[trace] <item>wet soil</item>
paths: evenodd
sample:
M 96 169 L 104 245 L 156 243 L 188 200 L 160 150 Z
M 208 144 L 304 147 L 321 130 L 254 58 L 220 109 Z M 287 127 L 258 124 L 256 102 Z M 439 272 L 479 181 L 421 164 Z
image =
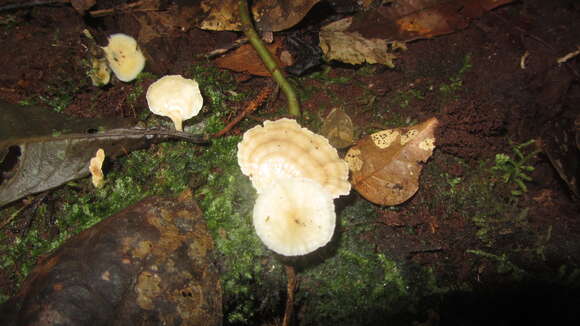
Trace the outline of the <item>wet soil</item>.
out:
M 576 121 L 580 116 L 580 60 L 576 56 L 561 64 L 555 61 L 578 48 L 580 37 L 580 5 L 573 1 L 537 1 L 517 1 L 487 13 L 464 30 L 433 39 L 412 41 L 396 61 L 396 68 L 335 65 L 329 73 L 329 78 L 349 78 L 347 83 L 325 83 L 315 79 L 302 79 L 304 88 L 317 87 L 322 90 L 301 104 L 310 117 L 324 117 L 333 107 L 340 106 L 353 118 L 359 136 L 390 127 L 395 116 L 402 122 L 421 121 L 434 116 L 441 120 L 437 135 L 438 148 L 426 168 L 433 173 L 449 175 L 450 179 L 468 180 L 481 162 L 494 159 L 496 153 L 512 153 L 512 146 L 533 139 L 545 144 L 545 139 L 560 131 L 554 126 L 563 121 Z M 366 235 L 378 250 L 412 266 L 430 267 L 439 281 L 498 289 L 513 281 L 513 272 L 497 271 L 497 260 L 484 258 L 480 252 L 509 254 L 509 261 L 544 280 L 554 278 L 563 267 L 574 269 L 580 265 L 580 208 L 578 199 L 546 155 L 546 148 L 538 147 L 539 154 L 529 163 L 535 167 L 527 192 L 521 195 L 507 214 L 511 217 L 486 226 L 486 242 L 482 245 L 481 227 L 465 211 L 478 215 L 477 197 L 467 197 L 463 207 L 450 208 L 439 186 L 432 184 L 428 174 L 421 180 L 421 189 L 412 199 L 394 209 L 376 207 L 379 217 L 373 232 Z M 86 48 L 81 37 L 82 29 L 89 28 L 102 45 L 108 34 L 119 32 L 138 35 L 140 20 L 134 15 L 112 15 L 97 19 L 84 19 L 70 6 L 39 6 L 0 13 L 0 99 L 14 103 L 32 99 L 51 98 L 64 90 L 75 94 L 62 108 L 63 113 L 85 117 L 137 117 L 146 107 L 143 93 L 134 101 L 128 101 L 133 85 L 119 83 L 103 88 L 95 88 L 85 76 Z M 153 38 L 142 47 L 150 59 L 146 70 L 157 75 L 176 74 L 196 62 L 205 61 L 200 56 L 236 39 L 236 33 L 203 31 L 193 27 L 164 31 L 163 37 Z M 444 314 L 453 305 L 467 305 L 470 300 L 484 308 L 491 298 L 474 298 L 457 291 L 454 297 L 442 304 L 439 314 Z M 470 66 L 460 77 L 459 90 L 451 96 L 442 98 L 436 88 L 454 83 L 449 77 L 456 76 L 466 64 L 467 57 Z M 269 83 L 267 78 L 237 74 L 241 89 L 260 89 Z M 543 282 L 536 293 L 544 293 L 572 300 L 572 293 L 548 290 Z M 272 115 L 274 108 L 285 103 L 282 95 L 262 113 Z M 392 105 L 400 94 L 422 94 L 398 99 L 408 101 L 408 105 Z M 441 316 L 430 316 L 433 325 Z M 516 222 L 524 214 L 526 223 Z M 260 111 L 252 117 L 260 119 Z M 368 103 L 370 93 L 373 103 Z

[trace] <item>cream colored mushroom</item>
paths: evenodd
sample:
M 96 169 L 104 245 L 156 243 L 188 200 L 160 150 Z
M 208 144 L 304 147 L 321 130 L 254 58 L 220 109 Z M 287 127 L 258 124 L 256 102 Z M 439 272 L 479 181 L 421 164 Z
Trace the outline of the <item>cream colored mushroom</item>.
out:
M 185 78 L 180 75 L 169 75 L 161 78 L 152 84 L 148 89 L 146 96 L 147 101 L 150 111 L 155 114 L 168 117 L 174 122 L 175 129 L 181 131 L 182 129 L 182 122 L 197 115 L 203 106 L 203 100 L 198 83 L 194 80 Z
M 312 180 L 304 178 L 281 178 L 273 182 L 268 190 L 260 194 L 256 201 L 253 212 L 253 222 L 257 235 L 268 248 L 282 255 L 288 256 L 305 255 L 327 244 L 332 238 L 334 232 L 336 220 L 335 209 L 332 196 L 323 186 Z
M 126 82 L 134 80 L 143 69 L 145 65 L 145 58 L 134 38 L 126 34 L 118 33 L 109 36 L 109 42 L 107 46 L 102 48 L 104 52 L 109 66 L 119 80 Z
M 95 188 L 101 188 L 104 184 L 104 175 L 102 170 L 102 166 L 105 158 L 105 153 L 103 149 L 99 148 L 96 153 L 95 157 L 91 157 L 89 164 L 89 170 L 91 174 L 92 178 L 92 183 Z
M 348 166 L 345 161 L 339 158 L 336 149 L 331 146 L 326 138 L 301 127 L 295 120 L 283 118 L 276 121 L 266 121 L 263 126 L 257 126 L 249 130 L 244 134 L 243 139 L 238 145 L 238 162 L 243 173 L 249 176 L 258 193 L 262 193 L 269 188 L 272 182 L 279 178 L 292 177 L 309 178 L 322 185 L 330 193 L 332 198 L 336 198 L 342 195 L 346 195 L 350 192 L 351 186 L 348 180 Z

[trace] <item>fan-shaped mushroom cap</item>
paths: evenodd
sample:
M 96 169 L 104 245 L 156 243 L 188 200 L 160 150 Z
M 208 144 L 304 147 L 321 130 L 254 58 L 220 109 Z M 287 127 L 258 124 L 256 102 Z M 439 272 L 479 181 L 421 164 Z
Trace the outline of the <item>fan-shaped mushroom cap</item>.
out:
M 155 114 L 170 117 L 174 123 L 176 130 L 182 130 L 182 122 L 197 115 L 203 106 L 203 98 L 200 91 L 198 83 L 194 80 L 185 78 L 180 75 L 167 75 L 157 80 L 148 88 L 146 96 L 147 101 L 150 111 Z
M 327 244 L 331 239 L 335 230 L 336 215 L 332 196 L 324 187 L 312 180 L 304 178 L 282 178 L 275 181 L 269 189 L 258 196 L 253 210 L 253 222 L 256 232 L 264 244 L 270 249 L 280 254 L 287 256 L 305 255 Z
M 266 121 L 263 126 L 257 126 L 249 130 L 244 134 L 243 139 L 238 145 L 238 162 L 243 173 L 249 176 L 258 193 L 264 192 L 275 179 L 283 177 L 302 177 L 314 180 L 327 189 L 333 198 L 348 194 L 351 186 L 348 180 L 348 166 L 345 161 L 339 158 L 336 149 L 331 146 L 326 138 L 301 127 L 295 120 L 283 118 L 276 121 Z
M 124 82 L 128 82 L 136 78 L 138 74 L 142 71 L 145 65 L 145 58 L 134 38 L 126 34 L 118 33 L 109 36 L 109 42 L 107 46 L 102 48 L 104 51 L 109 66 L 119 80 Z

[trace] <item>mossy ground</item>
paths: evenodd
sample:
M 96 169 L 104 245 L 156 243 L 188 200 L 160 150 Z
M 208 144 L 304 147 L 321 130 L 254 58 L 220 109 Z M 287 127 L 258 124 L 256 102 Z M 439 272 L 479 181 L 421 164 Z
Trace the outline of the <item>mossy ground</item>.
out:
M 507 287 L 511 282 L 530 281 L 538 268 L 543 277 L 560 286 L 579 288 L 580 273 L 575 261 L 554 253 L 559 249 L 552 240 L 565 234 L 556 222 L 537 224 L 539 205 L 532 199 L 539 194 L 538 186 L 531 182 L 533 195 L 512 196 L 513 183 L 502 183 L 502 174 L 493 170 L 495 154 L 511 154 L 510 149 L 499 146 L 482 157 L 479 163 L 438 150 L 424 168 L 419 193 L 407 203 L 394 207 L 376 207 L 355 194 L 337 200 L 338 224 L 335 237 L 329 245 L 309 256 L 294 260 L 300 282 L 296 298 L 297 316 L 303 325 L 350 325 L 373 324 L 386 319 L 399 326 L 429 320 L 430 311 L 443 311 L 449 296 L 458 293 L 475 293 L 483 286 Z M 241 140 L 239 133 L 265 119 L 285 115 L 283 97 L 272 104 L 277 110 L 257 113 L 241 122 L 231 136 L 214 139 L 204 147 L 182 142 L 169 142 L 131 153 L 105 165 L 106 183 L 102 189 L 95 190 L 88 179 L 79 180 L 43 195 L 46 199 L 21 210 L 17 204 L 0 210 L 0 221 L 11 219 L 0 236 L 2 301 L 12 294 L 40 256 L 47 254 L 71 236 L 149 195 L 175 196 L 187 188 L 193 191 L 203 211 L 216 245 L 224 291 L 225 324 L 250 325 L 275 321 L 281 317 L 286 293 L 285 259 L 266 250 L 253 231 L 251 213 L 256 195 L 248 178 L 242 175 L 236 162 L 237 143 Z M 354 119 L 358 137 L 385 128 L 413 124 L 431 116 L 444 114 L 447 106 L 457 100 L 468 102 L 470 96 L 481 96 L 474 81 L 488 69 L 482 63 L 489 54 L 479 54 L 481 48 L 462 49 L 443 45 L 444 50 L 430 48 L 435 43 L 420 43 L 403 57 L 419 59 L 393 71 L 376 66 L 346 67 L 326 66 L 319 71 L 293 80 L 303 103 L 304 113 L 303 123 L 314 131 L 318 130 L 328 112 L 334 107 L 341 107 Z M 238 83 L 233 76 L 205 61 L 180 73 L 199 80 L 207 104 L 200 116 L 186 123 L 186 131 L 212 134 L 220 130 L 257 92 L 256 88 Z M 170 120 L 152 116 L 140 109 L 146 84 L 156 77 L 146 74 L 135 85 L 112 88 L 126 105 L 150 125 L 171 126 Z M 66 83 L 43 102 L 59 110 L 74 98 L 75 84 Z M 474 116 L 478 117 L 479 111 L 466 106 L 460 108 Z M 538 166 L 538 159 L 528 164 Z M 40 196 L 27 199 L 32 203 Z
M 232 324 L 253 324 L 259 319 L 275 318 L 281 314 L 280 305 L 285 295 L 285 277 L 282 258 L 265 249 L 253 230 L 251 219 L 252 208 L 256 195 L 248 178 L 242 174 L 237 164 L 237 146 L 241 136 L 230 136 L 212 140 L 207 146 L 194 145 L 184 142 L 173 142 L 154 145 L 150 149 L 135 151 L 115 161 L 105 163 L 106 185 L 100 189 L 93 189 L 89 179 L 78 180 L 51 192 L 48 199 L 29 212 L 29 225 L 27 231 L 9 236 L 3 233 L 1 248 L 3 252 L 1 267 L 14 283 L 12 290 L 25 278 L 39 257 L 56 248 L 70 237 L 122 209 L 148 196 L 155 195 L 175 195 L 188 188 L 194 190 L 214 238 L 218 252 L 224 290 L 226 321 Z M 306 323 L 311 324 L 334 321 L 353 322 L 352 315 L 361 309 L 372 311 L 385 309 L 385 304 L 396 304 L 400 298 L 408 296 L 408 289 L 398 264 L 372 249 L 359 235 L 368 228 L 361 221 L 371 222 L 375 214 L 373 206 L 359 197 L 343 208 L 339 219 L 341 228 L 349 230 L 338 234 L 332 245 L 320 253 L 295 261 L 302 279 L 302 289 L 298 292 L 297 303 L 308 308 Z M 208 109 L 198 121 L 194 121 L 191 126 L 199 131 L 211 134 L 221 129 L 235 104 L 249 95 L 236 90 L 232 77 L 208 64 L 194 66 L 186 75 L 198 79 L 208 101 Z M 143 92 L 141 84 L 136 82 L 135 90 L 127 96 L 132 104 Z M 15 229 L 23 224 L 21 215 L 5 227 Z M 19 213 L 15 207 L 2 210 L 3 218 Z M 153 124 L 165 123 L 162 119 L 150 117 Z M 7 292 L 1 298 L 6 299 L 11 293 Z M 347 306 L 353 309 L 340 308 Z

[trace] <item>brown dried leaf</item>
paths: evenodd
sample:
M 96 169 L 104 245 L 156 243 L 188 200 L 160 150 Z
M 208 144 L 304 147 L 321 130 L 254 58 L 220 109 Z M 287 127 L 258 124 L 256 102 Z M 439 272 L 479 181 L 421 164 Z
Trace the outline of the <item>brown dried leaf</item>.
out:
M 166 10 L 158 10 L 155 3 L 151 3 L 146 7 L 144 3 L 140 8 L 144 11 L 140 14 L 133 17 L 139 22 L 139 33 L 137 37 L 140 44 L 147 44 L 152 40 L 160 37 L 164 37 L 170 35 L 176 31 L 184 31 L 188 30 L 194 26 L 192 18 L 197 16 L 199 9 L 189 6 L 171 5 L 166 8 Z
M 435 144 L 434 132 L 438 122 L 437 118 L 432 118 L 422 123 L 414 126 L 380 131 L 364 138 L 348 151 L 345 158 L 351 171 L 351 182 L 354 188 L 364 197 L 371 202 L 381 205 L 396 205 L 405 201 L 414 195 L 419 187 L 418 181 L 422 168 L 421 162 L 425 162 L 432 154 Z
M 252 5 L 252 13 L 258 30 L 266 32 L 274 32 L 287 29 L 295 25 L 302 20 L 314 5 L 321 0 L 265 0 L 263 1 L 254 1 Z M 221 31 L 226 30 L 237 31 L 241 30 L 241 24 L 239 18 L 238 0 L 202 0 L 201 4 L 202 10 L 206 13 L 207 17 L 202 21 L 199 27 L 203 29 Z
M 335 60 L 350 64 L 359 64 L 366 63 L 373 64 L 378 63 L 393 68 L 394 66 L 393 60 L 397 58 L 393 52 L 400 48 L 405 48 L 405 46 L 399 43 L 394 44 L 379 38 L 366 38 L 357 32 L 351 32 L 347 31 L 352 23 L 352 17 L 348 17 L 332 23 L 322 28 L 319 34 L 320 47 L 324 54 L 326 60 Z
M 332 146 L 339 149 L 348 147 L 354 143 L 354 127 L 351 118 L 342 110 L 338 108 L 334 108 L 327 116 L 322 125 L 320 133 L 327 138 Z
M 426 38 L 447 34 L 466 28 L 471 20 L 480 16 L 488 11 L 511 2 L 514 0 L 453 0 L 449 1 L 431 0 L 400 0 L 389 5 L 355 15 L 352 23 L 347 32 L 356 32 L 368 39 L 377 38 L 387 41 L 396 41 L 405 42 L 417 39 Z
M 218 67 L 231 70 L 238 72 L 248 73 L 252 75 L 270 77 L 271 75 L 253 47 L 249 44 L 245 44 L 240 47 L 214 60 L 215 63 Z M 273 55 L 277 62 L 278 66 L 283 69 L 293 63 L 285 60 L 282 60 L 284 52 L 289 52 L 283 48 L 284 42 L 284 38 L 277 38 L 274 43 L 266 45 L 268 49 Z

